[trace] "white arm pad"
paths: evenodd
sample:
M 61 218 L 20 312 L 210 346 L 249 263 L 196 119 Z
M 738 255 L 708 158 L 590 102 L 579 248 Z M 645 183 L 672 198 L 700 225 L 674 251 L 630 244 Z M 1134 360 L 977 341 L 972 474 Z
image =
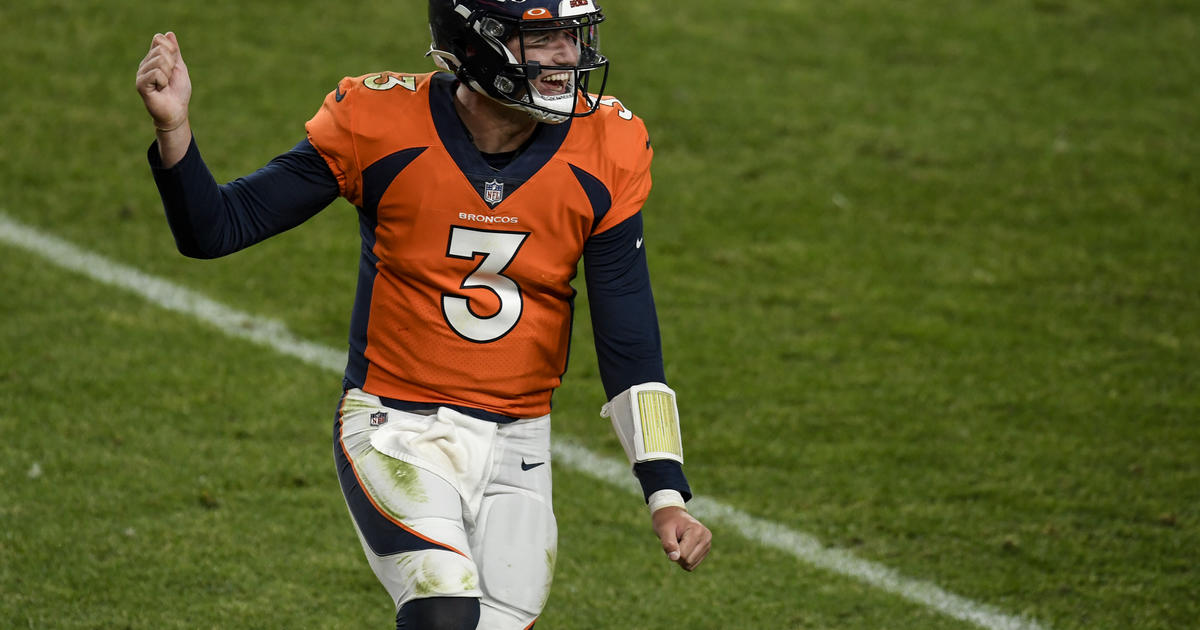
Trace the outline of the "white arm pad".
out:
M 601 409 L 601 416 L 609 418 L 631 464 L 645 461 L 667 459 L 683 463 L 683 456 L 675 392 L 662 383 L 651 382 L 633 386 L 615 397 Z

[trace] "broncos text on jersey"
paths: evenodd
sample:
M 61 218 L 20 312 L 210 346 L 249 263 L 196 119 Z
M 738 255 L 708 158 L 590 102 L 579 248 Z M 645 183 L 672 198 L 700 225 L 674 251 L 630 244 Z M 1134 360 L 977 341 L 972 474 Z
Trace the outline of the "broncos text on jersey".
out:
M 636 214 L 649 194 L 652 153 L 644 125 L 615 99 L 605 99 L 596 114 L 557 125 L 540 124 L 529 144 L 505 168 L 493 169 L 475 148 L 453 109 L 454 77 L 444 73 L 414 75 L 387 72 L 343 79 L 306 126 L 309 139 L 336 176 L 341 194 L 358 208 L 363 245 L 347 372 L 348 381 L 379 397 L 473 408 L 513 418 L 537 417 L 550 412 L 550 397 L 566 369 L 574 293 L 570 284 L 587 240 Z

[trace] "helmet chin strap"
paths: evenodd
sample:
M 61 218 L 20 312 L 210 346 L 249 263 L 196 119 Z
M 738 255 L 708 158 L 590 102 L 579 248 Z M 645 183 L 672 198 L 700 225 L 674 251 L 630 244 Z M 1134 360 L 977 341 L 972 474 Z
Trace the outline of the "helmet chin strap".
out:
M 457 68 L 461 67 L 461 63 L 457 56 L 452 53 L 436 49 L 432 45 L 425 55 L 427 57 L 433 57 L 436 66 L 444 70 L 455 73 Z
M 481 91 L 484 95 L 498 103 L 510 108 L 523 112 L 539 122 L 550 124 L 561 124 L 570 118 L 569 113 L 556 113 L 551 103 L 545 102 L 543 98 L 531 85 L 527 88 L 531 91 L 531 100 L 547 110 L 540 109 L 527 103 L 518 102 L 514 100 L 497 99 Z M 574 106 L 574 97 L 570 101 L 570 107 Z M 574 88 L 569 96 L 573 96 Z
M 524 75 L 530 103 L 524 103 L 512 98 L 496 98 L 475 81 L 458 73 L 462 65 L 457 55 L 431 47 L 426 56 L 434 57 L 434 62 L 438 67 L 453 73 L 461 79 L 471 90 L 483 95 L 502 105 L 525 113 L 539 122 L 550 124 L 560 124 L 568 120 L 574 108 L 576 87 L 574 73 L 569 82 L 569 89 L 563 98 L 557 100 L 567 101 L 567 110 L 560 113 L 554 102 L 549 100 L 535 89 L 532 83 L 542 72 L 542 65 L 536 61 L 529 61 L 524 64 Z M 513 62 L 517 61 L 508 53 Z
M 533 117 L 541 121 L 556 124 L 564 122 L 569 118 L 575 106 L 576 94 L 576 84 L 575 73 L 571 72 L 571 77 L 567 83 L 567 89 L 565 93 L 549 98 L 541 94 L 533 85 L 531 80 L 527 80 L 530 99 L 534 105 L 545 109 L 539 109 L 532 107 L 525 108 Z M 562 111 L 562 107 L 555 107 L 561 103 L 565 106 L 566 111 Z

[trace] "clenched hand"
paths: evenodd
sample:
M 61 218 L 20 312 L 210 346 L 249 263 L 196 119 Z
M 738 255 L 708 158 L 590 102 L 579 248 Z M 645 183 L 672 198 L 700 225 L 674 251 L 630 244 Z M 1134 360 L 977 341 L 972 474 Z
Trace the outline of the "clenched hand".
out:
M 694 570 L 707 555 L 711 546 L 712 534 L 710 530 L 682 508 L 671 506 L 657 510 L 653 515 L 653 527 L 660 540 L 663 549 L 669 559 L 675 562 L 688 571 Z
M 182 157 L 191 139 L 191 130 L 188 121 L 188 106 L 192 91 L 191 79 L 181 53 L 177 37 L 173 32 L 154 35 L 149 51 L 139 65 L 136 78 L 136 87 L 154 123 L 164 166 L 171 166 Z

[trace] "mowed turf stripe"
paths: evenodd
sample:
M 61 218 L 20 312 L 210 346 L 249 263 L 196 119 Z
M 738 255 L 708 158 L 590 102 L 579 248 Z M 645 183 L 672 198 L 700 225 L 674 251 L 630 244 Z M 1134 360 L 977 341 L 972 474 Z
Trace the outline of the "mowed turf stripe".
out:
M 309 364 L 339 373 L 343 371 L 347 353 L 295 337 L 282 322 L 238 311 L 201 294 L 79 248 L 73 244 L 27 226 L 0 212 L 0 240 L 37 256 L 57 266 L 81 274 L 108 285 L 125 289 L 169 310 L 191 316 L 213 326 L 229 336 L 248 340 Z M 1038 621 L 1009 615 L 995 608 L 945 591 L 932 583 L 906 578 L 891 568 L 856 557 L 845 550 L 826 548 L 818 539 L 770 521 L 761 519 L 707 497 L 694 497 L 688 508 L 713 527 L 724 527 L 765 546 L 789 554 L 806 563 L 854 579 L 955 618 L 990 630 L 1046 630 Z M 552 449 L 557 462 L 607 483 L 640 494 L 626 463 L 602 457 L 567 439 L 555 437 Z

